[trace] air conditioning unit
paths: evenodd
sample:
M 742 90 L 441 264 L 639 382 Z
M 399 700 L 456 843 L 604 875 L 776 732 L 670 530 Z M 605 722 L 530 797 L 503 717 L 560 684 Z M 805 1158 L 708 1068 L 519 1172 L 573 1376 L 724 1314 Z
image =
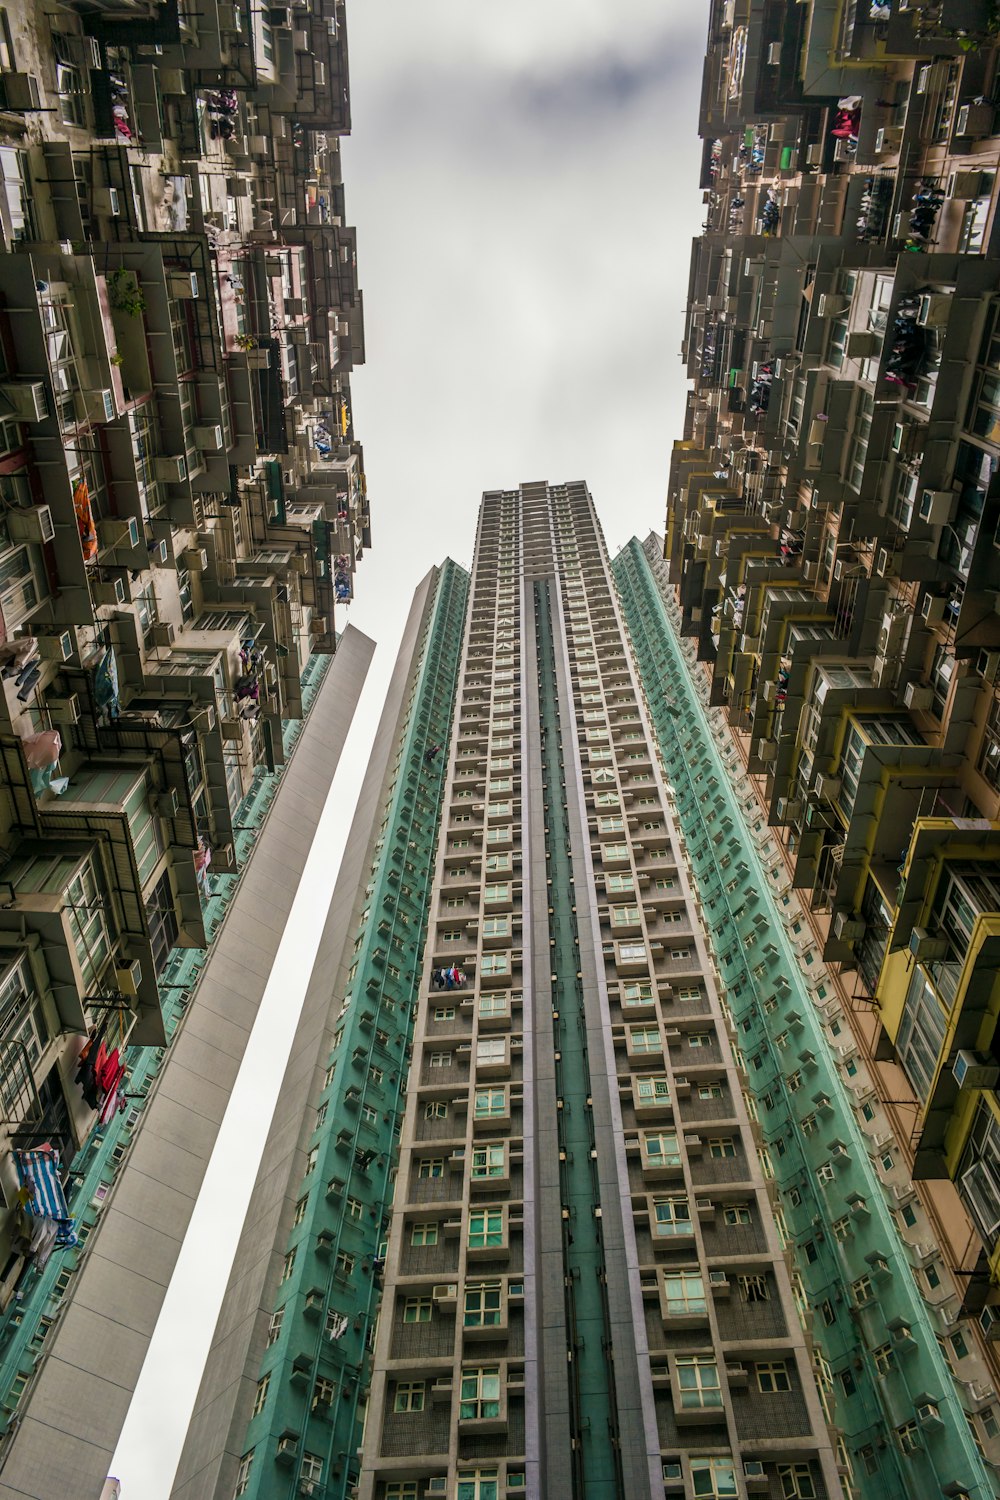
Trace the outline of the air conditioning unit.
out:
M 181 560 L 186 568 L 192 571 L 202 572 L 208 568 L 208 554 L 206 548 L 188 547 L 181 554 Z
M 53 722 L 65 724 L 75 724 L 79 722 L 81 714 L 81 704 L 77 694 L 70 694 L 63 697 L 50 697 L 46 699 L 46 707 Z
M 141 961 L 136 959 L 116 966 L 115 973 L 115 979 L 118 990 L 123 994 L 129 996 L 137 996 L 142 975 Z
M 447 1476 L 433 1476 L 426 1481 L 426 1494 L 431 1495 L 445 1495 L 447 1492 Z
M 776 805 L 776 816 L 780 822 L 796 821 L 801 816 L 802 808 L 801 798 L 777 798 Z
M 814 788 L 818 797 L 825 801 L 834 801 L 839 797 L 842 785 L 842 777 L 828 774 L 818 774 L 815 779 Z
M 99 423 L 114 421 L 118 415 L 113 390 L 106 388 L 100 388 L 87 393 L 87 399 L 88 411 L 92 421 Z
M 49 414 L 45 384 L 40 381 L 5 381 L 0 384 L 0 393 L 13 409 L 13 415 L 17 420 L 32 423 L 46 420 Z
M 432 1286 L 432 1297 L 434 1301 L 445 1303 L 457 1300 L 457 1284 L 450 1283 L 448 1284 L 440 1284 Z
M 168 565 L 171 561 L 171 554 L 169 541 L 164 537 L 149 545 L 149 556 L 151 564 L 156 567 Z
M 886 577 L 893 576 L 895 571 L 894 560 L 894 554 L 885 548 L 879 548 L 876 559 L 876 572 L 879 577 Z
M 996 1305 L 987 1305 L 982 1309 L 978 1319 L 981 1330 L 988 1341 L 993 1342 L 1000 1340 L 1000 1308 Z
M 926 293 L 920 296 L 916 318 L 917 323 L 929 327 L 943 327 L 947 322 L 952 306 L 952 298 L 949 294 L 937 293 Z
M 807 145 L 805 155 L 807 165 L 818 165 L 822 162 L 823 146 L 822 142 L 818 142 Z
M 769 66 L 779 66 L 781 58 L 782 45 L 779 41 L 768 44 L 767 55 L 767 62 Z
M 767 1484 L 768 1480 L 764 1464 L 760 1461 L 744 1460 L 744 1478 L 749 1486 L 755 1486 L 762 1483 Z
M 945 957 L 948 949 L 947 939 L 935 937 L 924 928 L 915 925 L 910 935 L 908 946 L 911 955 L 921 961 L 936 961 Z
M 196 447 L 202 452 L 217 452 L 222 451 L 224 444 L 223 431 L 221 425 L 199 425 L 194 428 L 194 439 Z
M 957 136 L 968 136 L 979 138 L 991 135 L 993 131 L 996 111 L 992 102 L 980 103 L 970 103 L 960 106 L 956 113 L 954 133 Z
M 941 1421 L 939 1409 L 935 1403 L 927 1402 L 916 1406 L 915 1413 L 917 1420 L 924 1424 L 928 1423 L 939 1424 Z
M 107 186 L 105 187 L 96 187 L 93 192 L 93 200 L 94 208 L 97 213 L 110 217 L 119 217 L 122 211 L 121 198 L 118 188 Z
M 978 652 L 975 665 L 976 672 L 988 683 L 993 683 L 996 679 L 1000 670 L 1000 651 L 990 651 L 983 649 Z
M 761 762 L 769 764 L 775 761 L 777 757 L 778 745 L 777 741 L 773 740 L 762 740 L 758 747 L 758 756 Z
M 858 941 L 864 934 L 866 926 L 865 920 L 853 917 L 849 912 L 841 910 L 835 913 L 833 924 L 833 931 L 836 938 L 845 942 Z
M 683 1469 L 681 1464 L 677 1462 L 663 1462 L 662 1467 L 662 1477 L 665 1488 L 676 1490 L 683 1490 Z
M 6 72 L 0 76 L 0 95 L 5 109 L 14 112 L 29 112 L 38 111 L 43 107 L 37 79 L 34 74 Z
M 846 312 L 849 305 L 848 299 L 841 294 L 826 293 L 818 296 L 815 300 L 815 305 L 817 316 L 823 318 L 838 316 Z
M 174 297 L 181 300 L 191 300 L 199 297 L 199 285 L 197 273 L 178 270 L 169 271 L 168 280 L 169 293 Z
M 772 679 L 768 679 L 762 685 L 761 692 L 763 699 L 767 702 L 771 702 L 775 700 L 777 687 L 776 681 Z
M 943 597 L 928 593 L 922 598 L 920 611 L 922 620 L 929 625 L 937 624 L 943 620 L 947 600 Z
M 158 480 L 169 483 L 183 482 L 187 476 L 187 465 L 185 455 L 165 455 L 154 458 L 154 473 Z
M 712 1289 L 728 1288 L 729 1284 L 728 1274 L 724 1271 L 709 1271 L 709 1284 Z
M 931 525 L 944 525 L 950 523 L 954 517 L 958 501 L 958 494 L 951 490 L 936 490 L 924 489 L 918 508 L 919 518 Z
M 175 636 L 175 628 L 173 624 L 167 621 L 158 621 L 153 626 L 153 641 L 156 646 L 169 648 L 174 644 Z
M 972 1088 L 995 1089 L 1000 1079 L 1000 1067 L 993 1061 L 967 1049 L 961 1049 L 956 1053 L 952 1063 L 952 1074 L 959 1088 Z
M 115 607 L 125 605 L 128 601 L 128 593 L 125 581 L 122 577 L 116 577 L 110 580 L 92 580 L 91 585 L 91 591 L 96 604 Z
M 176 818 L 179 810 L 180 802 L 178 793 L 175 788 L 167 788 L 157 794 L 156 801 L 157 812 L 161 817 L 169 819 Z
M 869 358 L 874 356 L 879 352 L 881 337 L 878 333 L 868 330 L 860 330 L 848 333 L 846 348 L 846 354 L 848 358 Z
M 903 699 L 905 707 L 917 711 L 926 711 L 932 706 L 934 694 L 932 685 L 915 682 L 910 682 L 904 689 Z
M 46 505 L 38 505 L 9 510 L 5 513 L 4 518 L 11 541 L 21 543 L 32 543 L 38 545 L 53 542 L 55 533 L 50 507 Z
M 76 650 L 75 642 L 73 633 L 69 630 L 54 634 L 37 636 L 39 654 L 46 659 L 61 663 L 71 660 Z
M 138 521 L 134 517 L 124 518 L 110 518 L 99 523 L 99 536 L 102 545 L 112 549 L 120 548 L 135 550 L 139 547 L 140 534 Z

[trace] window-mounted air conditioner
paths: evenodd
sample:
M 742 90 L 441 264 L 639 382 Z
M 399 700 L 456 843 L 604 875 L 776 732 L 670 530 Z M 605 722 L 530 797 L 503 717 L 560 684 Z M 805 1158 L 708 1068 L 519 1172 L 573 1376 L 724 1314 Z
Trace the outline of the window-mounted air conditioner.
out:
M 39 505 L 8 510 L 4 517 L 11 541 L 21 543 L 31 543 L 39 545 L 53 541 L 55 533 L 50 508 L 46 505 Z

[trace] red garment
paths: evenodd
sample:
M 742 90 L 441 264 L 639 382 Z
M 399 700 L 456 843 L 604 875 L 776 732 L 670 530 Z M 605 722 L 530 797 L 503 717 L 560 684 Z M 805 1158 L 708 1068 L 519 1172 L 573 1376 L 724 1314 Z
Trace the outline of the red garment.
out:
M 106 1093 L 114 1087 L 121 1069 L 118 1049 L 114 1048 L 110 1054 L 106 1054 L 103 1059 L 99 1053 L 95 1066 L 95 1078 L 101 1090 Z

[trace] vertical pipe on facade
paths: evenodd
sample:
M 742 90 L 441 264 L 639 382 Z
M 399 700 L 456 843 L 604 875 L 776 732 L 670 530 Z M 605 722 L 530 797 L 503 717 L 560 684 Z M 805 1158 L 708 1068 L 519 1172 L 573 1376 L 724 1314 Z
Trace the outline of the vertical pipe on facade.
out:
M 606 1272 L 601 1232 L 600 1197 L 592 1157 L 595 1144 L 589 1107 L 590 1081 L 582 987 L 579 979 L 569 829 L 562 789 L 564 748 L 559 713 L 549 584 L 537 581 L 534 586 L 542 758 L 552 972 L 557 975 L 553 1004 L 560 1146 L 560 1166 L 567 1323 L 573 1415 L 575 1495 L 619 1498 L 622 1494 L 613 1370 L 603 1290 Z

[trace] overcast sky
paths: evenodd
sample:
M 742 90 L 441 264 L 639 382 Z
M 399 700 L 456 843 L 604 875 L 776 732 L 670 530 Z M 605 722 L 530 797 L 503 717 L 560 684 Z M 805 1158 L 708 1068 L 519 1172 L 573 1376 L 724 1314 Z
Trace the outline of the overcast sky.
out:
M 378 642 L 378 651 L 278 962 L 282 992 L 266 995 L 202 1197 L 182 1254 L 112 1471 L 123 1480 L 123 1500 L 166 1500 L 295 1021 L 290 975 L 301 998 L 413 587 L 445 554 L 470 564 L 480 492 L 538 479 L 588 481 L 612 549 L 662 523 L 670 444 L 681 433 L 685 384 L 679 353 L 691 237 L 699 231 L 697 111 L 708 5 L 695 0 L 348 0 L 353 134 L 343 147 L 348 220 L 357 225 L 359 274 L 365 298 L 366 363 L 352 378 L 355 430 L 364 445 L 374 534 L 348 618 Z

